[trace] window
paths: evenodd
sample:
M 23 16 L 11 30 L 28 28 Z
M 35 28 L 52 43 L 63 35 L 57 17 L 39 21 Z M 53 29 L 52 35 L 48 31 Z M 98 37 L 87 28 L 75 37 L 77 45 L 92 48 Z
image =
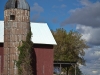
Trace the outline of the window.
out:
M 10 15 L 10 20 L 15 20 L 15 15 Z

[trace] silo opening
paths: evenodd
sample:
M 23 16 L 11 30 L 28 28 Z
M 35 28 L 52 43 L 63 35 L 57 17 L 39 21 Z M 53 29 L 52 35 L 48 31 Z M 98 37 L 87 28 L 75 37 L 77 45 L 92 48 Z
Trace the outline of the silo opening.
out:
M 10 20 L 15 20 L 15 15 L 10 15 Z
M 15 3 L 15 8 L 18 8 L 18 1 L 16 0 Z

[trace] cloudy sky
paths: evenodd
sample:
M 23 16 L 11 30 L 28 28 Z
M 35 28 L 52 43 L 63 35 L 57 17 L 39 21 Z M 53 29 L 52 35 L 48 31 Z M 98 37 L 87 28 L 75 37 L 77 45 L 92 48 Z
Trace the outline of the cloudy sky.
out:
M 30 20 L 33 22 L 44 22 L 48 23 L 49 27 L 54 30 L 57 28 L 58 28 L 62 27 L 68 31 L 71 30 L 76 30 L 80 32 L 83 36 L 81 37 L 86 40 L 87 44 L 90 45 L 90 48 L 84 52 L 86 52 L 86 55 L 84 57 L 86 61 L 86 65 L 88 66 L 80 66 L 81 69 L 85 75 L 100 75 L 100 33 L 99 35 L 100 29 L 100 0 L 27 0 L 28 4 L 29 3 L 31 11 L 30 12 Z M 0 20 L 3 20 L 4 6 L 7 1 L 8 0 L 3 0 L 1 1 L 0 2 Z

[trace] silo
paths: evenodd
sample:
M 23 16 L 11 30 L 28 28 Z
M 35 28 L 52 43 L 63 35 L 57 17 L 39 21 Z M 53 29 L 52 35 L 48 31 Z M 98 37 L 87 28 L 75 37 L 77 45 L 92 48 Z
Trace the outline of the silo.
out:
M 27 2 L 25 1 L 27 0 L 8 0 L 5 6 L 4 15 L 4 64 L 3 71 L 3 75 L 18 75 L 18 73 L 16 65 L 15 60 L 18 60 L 18 56 L 19 52 L 18 51 L 18 47 L 21 41 L 26 39 L 27 33 L 29 32 L 30 26 L 30 8 Z

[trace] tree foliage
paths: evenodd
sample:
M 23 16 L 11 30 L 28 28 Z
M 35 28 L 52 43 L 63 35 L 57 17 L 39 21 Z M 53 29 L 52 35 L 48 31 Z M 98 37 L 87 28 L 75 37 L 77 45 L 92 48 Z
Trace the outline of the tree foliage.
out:
M 74 75 L 75 73 L 75 68 L 71 67 L 70 66 L 69 75 Z M 83 75 L 82 71 L 80 70 L 78 66 L 76 68 L 76 75 Z
M 80 64 L 85 65 L 85 61 L 83 57 L 85 54 L 85 53 L 84 49 L 89 47 L 86 45 L 88 44 L 86 44 L 84 39 L 80 38 L 83 36 L 81 34 L 75 31 L 65 32 L 67 31 L 62 28 L 58 29 L 56 31 L 52 31 L 53 34 L 57 43 L 56 47 L 55 45 L 54 48 L 54 60 L 57 61 L 76 61 Z M 78 66 L 77 69 L 79 73 L 80 71 L 80 75 L 82 74 Z M 73 71 L 72 67 L 69 71 L 70 71 L 74 74 L 72 71 Z
M 31 34 L 32 36 L 31 29 L 27 35 L 26 40 L 27 41 L 22 41 L 20 45 L 18 46 L 19 54 L 18 61 L 16 61 L 16 64 L 18 68 L 18 75 L 33 75 L 33 73 L 31 64 L 32 58 L 31 60 L 31 55 L 33 44 L 33 42 L 31 40 Z

